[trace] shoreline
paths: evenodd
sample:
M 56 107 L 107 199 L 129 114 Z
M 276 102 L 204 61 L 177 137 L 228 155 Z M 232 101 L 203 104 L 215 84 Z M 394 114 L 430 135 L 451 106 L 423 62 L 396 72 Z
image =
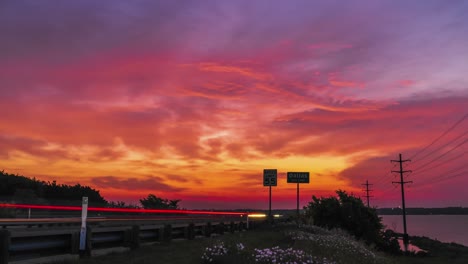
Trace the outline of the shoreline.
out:
M 412 236 L 423 236 L 447 243 L 453 242 L 461 245 L 468 246 L 468 230 L 465 226 L 468 219 L 468 215 L 409 215 L 407 218 L 407 233 Z M 403 234 L 403 220 L 401 215 L 379 215 L 386 229 L 392 230 L 396 233 Z
M 468 245 L 461 244 L 456 242 L 447 242 L 441 241 L 437 239 L 426 236 L 417 236 L 409 235 L 409 242 L 410 247 L 409 251 L 412 251 L 416 254 L 424 254 L 433 255 L 439 251 L 443 248 L 451 248 L 451 249 L 455 248 L 468 251 Z M 394 237 L 397 238 L 401 249 L 404 250 L 403 241 L 402 242 L 403 234 L 396 232 L 390 229 L 386 229 L 393 232 Z M 411 246 L 415 247 L 417 248 L 411 248 Z

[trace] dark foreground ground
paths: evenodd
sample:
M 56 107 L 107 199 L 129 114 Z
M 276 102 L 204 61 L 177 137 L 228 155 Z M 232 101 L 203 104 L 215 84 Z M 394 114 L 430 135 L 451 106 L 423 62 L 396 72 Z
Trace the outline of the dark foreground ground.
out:
M 190 241 L 184 240 L 146 245 L 132 251 L 79 260 L 59 261 L 54 263 L 81 264 L 135 264 L 170 263 L 178 264 L 213 263 L 231 264 L 236 263 L 295 263 L 338 263 L 357 264 L 380 263 L 386 264 L 401 263 L 421 263 L 434 264 L 438 263 L 463 264 L 468 263 L 468 248 L 457 244 L 442 243 L 423 237 L 412 237 L 411 243 L 429 252 L 423 256 L 413 255 L 407 256 L 403 255 L 393 256 L 376 251 L 360 242 L 355 240 L 342 231 L 329 231 L 313 226 L 299 228 L 293 225 L 283 225 L 272 227 L 265 227 L 249 231 L 208 238 L 199 238 Z

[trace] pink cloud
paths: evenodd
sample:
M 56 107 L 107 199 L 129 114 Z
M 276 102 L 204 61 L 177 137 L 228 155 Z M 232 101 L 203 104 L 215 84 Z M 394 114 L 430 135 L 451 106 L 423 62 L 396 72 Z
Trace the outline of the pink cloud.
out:
M 402 80 L 398 82 L 398 84 L 405 87 L 409 87 L 414 86 L 417 82 L 413 80 Z

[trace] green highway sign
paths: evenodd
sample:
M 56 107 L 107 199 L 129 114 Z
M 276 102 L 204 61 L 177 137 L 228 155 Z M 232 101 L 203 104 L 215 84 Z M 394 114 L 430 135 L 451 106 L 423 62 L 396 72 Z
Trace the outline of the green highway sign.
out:
M 309 183 L 309 172 L 287 172 L 287 183 Z

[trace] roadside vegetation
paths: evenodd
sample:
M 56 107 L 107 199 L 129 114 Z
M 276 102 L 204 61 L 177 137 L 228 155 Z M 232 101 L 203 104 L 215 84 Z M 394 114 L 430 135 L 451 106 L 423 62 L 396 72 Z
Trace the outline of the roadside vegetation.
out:
M 379 217 L 375 208 L 370 208 L 364 205 L 361 199 L 349 194 L 339 189 L 336 196 L 316 198 L 314 195 L 308 205 L 304 207 L 305 213 L 303 222 L 307 224 L 313 224 L 328 229 L 341 229 L 346 231 L 356 239 L 364 241 L 368 245 L 372 246 L 382 251 L 393 254 L 400 254 L 401 252 L 397 239 L 390 233 L 385 231 L 380 217 Z
M 266 222 L 258 229 L 232 234 L 207 238 L 202 238 L 192 241 L 174 241 L 170 243 L 158 243 L 150 247 L 138 249 L 129 253 L 83 260 L 70 263 L 75 264 L 113 263 L 117 264 L 129 263 L 140 264 L 144 263 L 205 264 L 213 263 L 218 264 L 252 263 L 297 264 L 307 263 L 322 264 L 340 263 L 353 264 L 435 263 L 448 263 L 455 264 L 468 263 L 468 248 L 460 245 L 443 243 L 426 238 L 412 237 L 410 242 L 428 252 L 422 253 L 413 252 L 405 254 L 400 250 L 399 245 L 394 232 L 386 231 L 375 209 L 366 207 L 360 199 L 343 191 L 339 190 L 336 196 L 321 198 L 313 197 L 312 201 L 304 208 L 305 214 L 299 219 L 292 216 L 285 219 L 290 221 L 271 223 Z M 166 199 L 165 203 L 170 204 Z
M 203 264 L 212 263 L 216 264 L 255 263 L 274 263 L 278 264 L 295 263 L 304 263 L 371 264 L 424 263 L 433 264 L 446 263 L 457 264 L 468 263 L 468 248 L 461 246 L 459 247 L 431 240 L 425 241 L 417 245 L 430 252 L 426 255 L 393 255 L 377 250 L 363 241 L 359 241 L 345 231 L 337 229 L 329 230 L 315 226 L 305 225 L 298 227 L 296 223 L 290 222 L 263 226 L 249 231 L 208 238 L 198 238 L 194 240 L 183 240 L 160 243 L 142 247 L 132 251 L 74 261 L 56 262 L 70 264 L 150 264 L 154 263 L 181 264 Z M 428 243 L 427 247 L 423 247 L 422 243 Z M 451 253 L 441 253 L 446 251 L 447 249 Z
M 99 190 L 86 186 L 78 184 L 72 185 L 64 184 L 60 184 L 55 181 L 43 181 L 19 175 L 10 174 L 0 169 L 0 203 L 28 203 L 40 205 L 63 205 L 80 206 L 82 202 L 82 197 L 88 197 L 90 206 L 106 207 L 111 208 L 130 208 L 135 209 L 139 208 L 150 209 L 180 209 L 180 200 L 171 200 L 159 197 L 153 194 L 149 194 L 145 197 L 139 200 L 140 204 L 129 204 L 122 201 L 108 201 L 101 195 Z M 0 218 L 6 218 L 25 217 L 25 211 L 6 208 L 0 208 Z

